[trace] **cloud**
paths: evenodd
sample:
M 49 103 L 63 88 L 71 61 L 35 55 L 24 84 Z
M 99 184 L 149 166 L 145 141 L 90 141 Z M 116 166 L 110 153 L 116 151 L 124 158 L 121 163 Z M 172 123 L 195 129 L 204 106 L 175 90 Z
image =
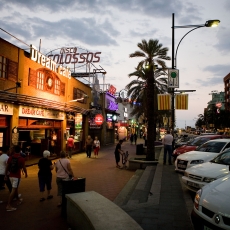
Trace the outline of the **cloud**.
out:
M 211 87 L 219 85 L 219 86 L 223 86 L 223 79 L 230 71 L 229 65 L 222 65 L 218 64 L 220 65 L 214 65 L 208 66 L 203 69 L 203 71 L 210 72 L 210 76 L 205 79 L 206 80 L 201 79 L 201 78 L 196 80 L 196 82 L 201 86 L 208 87 L 212 86 Z
M 100 46 L 107 46 L 111 45 L 116 46 L 118 45 L 114 38 L 119 35 L 119 33 L 108 20 L 101 23 L 97 23 L 94 18 L 83 18 L 79 19 L 77 18 L 67 19 L 63 19 L 54 22 L 42 19 L 36 17 L 30 18 L 25 17 L 21 15 L 18 15 L 18 21 L 14 23 L 10 23 L 12 22 L 3 18 L 3 22 L 1 24 L 2 28 L 7 28 L 7 31 L 14 31 L 14 35 L 18 36 L 22 39 L 27 40 L 31 40 L 43 37 L 47 39 L 54 40 L 60 37 L 73 41 L 78 41 L 82 43 L 87 45 Z M 22 21 L 27 21 L 27 23 L 22 23 Z
M 217 65 L 212 65 L 208 66 L 203 69 L 205 71 L 207 71 L 213 74 L 220 75 L 223 77 L 227 75 L 230 71 L 230 66 L 229 64 L 223 65 L 224 64 L 219 64 Z
M 53 1 L 49 0 L 31 0 L 27 1 L 21 0 L 7 0 L 7 2 L 0 0 L 0 5 L 3 6 L 2 10 L 9 8 L 20 8 L 27 9 L 30 11 L 37 12 L 41 10 L 46 11 L 52 13 L 62 12 L 67 15 L 69 11 L 78 11 L 82 12 L 86 11 L 95 14 L 111 14 L 113 7 L 121 12 L 129 12 L 133 14 L 140 15 L 146 15 L 152 18 L 170 18 L 173 11 L 181 18 L 183 14 L 191 20 L 198 17 L 193 15 L 199 15 L 199 8 L 192 4 L 182 2 L 184 1 L 178 0 L 171 1 L 165 0 L 145 0 L 144 2 L 137 0 L 98 0 L 99 1 L 91 0 L 78 1 L 72 0 L 57 0 Z M 183 22 L 185 22 L 185 18 L 183 18 Z M 189 17 L 187 16 L 189 12 Z
M 215 48 L 220 51 L 224 54 L 229 54 L 230 52 L 230 38 L 229 40 L 230 35 L 230 31 L 229 29 L 224 27 L 220 27 L 217 35 L 217 39 L 218 41 L 216 45 L 214 45 Z

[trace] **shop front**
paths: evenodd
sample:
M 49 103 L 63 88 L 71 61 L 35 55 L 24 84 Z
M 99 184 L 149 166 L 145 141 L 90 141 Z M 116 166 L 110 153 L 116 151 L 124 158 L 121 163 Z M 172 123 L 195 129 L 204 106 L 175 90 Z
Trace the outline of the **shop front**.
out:
M 28 154 L 38 156 L 42 156 L 43 150 L 49 150 L 51 153 L 51 155 L 58 155 L 62 149 L 62 141 L 63 143 L 62 136 L 63 131 L 62 128 L 62 124 L 65 118 L 65 114 L 63 112 L 35 107 L 23 106 L 19 106 L 18 111 L 19 115 L 18 124 L 18 139 L 11 142 L 17 142 L 21 147 L 23 152 L 28 152 Z
M 0 149 L 4 146 L 8 145 L 9 147 L 10 143 L 10 124 L 13 113 L 13 108 L 12 104 L 1 102 L 0 103 Z
M 84 118 L 82 114 L 80 113 L 67 113 L 66 116 L 67 119 L 66 120 L 67 122 L 65 135 L 66 145 L 66 149 L 68 149 L 67 146 L 67 141 L 71 134 L 74 138 L 74 151 L 76 152 L 80 152 L 84 146 L 83 143 L 83 128 L 84 124 L 83 120 Z

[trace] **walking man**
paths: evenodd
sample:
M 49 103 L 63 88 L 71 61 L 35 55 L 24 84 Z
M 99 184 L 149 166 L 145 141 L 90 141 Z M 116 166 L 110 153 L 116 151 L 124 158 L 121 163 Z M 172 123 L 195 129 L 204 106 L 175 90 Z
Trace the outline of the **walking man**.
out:
M 12 190 L 9 196 L 8 203 L 6 209 L 8 211 L 15 211 L 16 209 L 16 208 L 11 206 L 11 203 L 15 196 L 17 199 L 17 205 L 19 205 L 22 203 L 22 199 L 19 198 L 18 193 L 18 188 L 20 183 L 21 175 L 21 170 L 23 170 L 25 174 L 25 178 L 27 178 L 27 170 L 25 166 L 25 160 L 20 154 L 20 150 L 21 150 L 20 146 L 15 146 L 13 155 L 8 158 L 5 174 L 5 180 L 7 180 L 7 175 L 8 171 L 10 172 L 9 177 L 12 186 Z
M 164 165 L 166 164 L 167 152 L 168 154 L 168 164 L 171 165 L 172 165 L 172 147 L 173 137 L 170 133 L 170 131 L 167 131 L 167 134 L 163 137 L 162 142 L 164 146 Z

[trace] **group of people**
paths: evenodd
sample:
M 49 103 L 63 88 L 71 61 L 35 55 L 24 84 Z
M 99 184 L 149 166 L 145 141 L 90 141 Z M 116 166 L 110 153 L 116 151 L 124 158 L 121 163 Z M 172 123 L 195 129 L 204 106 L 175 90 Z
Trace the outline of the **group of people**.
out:
M 10 193 L 9 196 L 7 203 L 6 210 L 9 211 L 14 211 L 18 208 L 13 207 L 12 204 L 13 200 L 16 200 L 17 205 L 19 205 L 22 203 L 23 199 L 21 198 L 21 194 L 18 193 L 18 188 L 20 183 L 21 177 L 21 171 L 25 176 L 26 179 L 27 175 L 27 170 L 25 166 L 25 159 L 23 155 L 21 155 L 21 150 L 20 146 L 13 146 L 15 147 L 11 149 L 7 146 L 3 146 L 1 154 L 0 152 L 0 185 L 2 189 L 6 183 Z M 0 201 L 1 204 L 3 202 L 1 201 Z
M 16 145 L 11 149 L 8 147 L 4 146 L 0 155 L 0 183 L 1 189 L 5 188 L 4 186 L 6 185 L 10 192 L 6 207 L 6 211 L 14 211 L 18 209 L 12 205 L 13 201 L 16 200 L 16 204 L 17 206 L 21 204 L 23 200 L 20 195 L 18 191 L 22 173 L 27 179 L 27 170 L 25 166 L 25 158 L 20 154 L 21 150 L 20 146 Z M 38 165 L 38 178 L 39 190 L 41 194 L 40 202 L 54 198 L 51 194 L 52 184 L 52 170 L 55 169 L 56 173 L 56 182 L 58 190 L 58 194 L 56 194 L 60 197 L 60 201 L 57 206 L 61 206 L 62 202 L 62 179 L 73 178 L 74 174 L 70 164 L 70 161 L 67 157 L 67 153 L 62 150 L 60 154 L 60 158 L 55 164 L 49 159 L 50 151 L 46 150 L 43 153 L 43 157 L 39 160 Z M 47 195 L 45 195 L 45 188 L 47 192 Z M 0 203 L 4 203 L 1 200 Z
M 131 145 L 134 141 L 135 145 L 136 145 L 137 139 L 137 134 L 135 133 L 131 133 L 130 138 Z
M 87 157 L 91 158 L 92 148 L 93 150 L 95 159 L 96 158 L 98 157 L 98 155 L 100 147 L 100 142 L 97 136 L 96 135 L 94 141 L 89 134 L 88 137 L 86 139 L 84 149 L 85 147 L 86 155 Z M 72 152 L 74 148 L 74 142 L 73 135 L 69 135 L 71 136 L 67 139 L 67 145 L 68 157 L 71 158 L 72 158 Z

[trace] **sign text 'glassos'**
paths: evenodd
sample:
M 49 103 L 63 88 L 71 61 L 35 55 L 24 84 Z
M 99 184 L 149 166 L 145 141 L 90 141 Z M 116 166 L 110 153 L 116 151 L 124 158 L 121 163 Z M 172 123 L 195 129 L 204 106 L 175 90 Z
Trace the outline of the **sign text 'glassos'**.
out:
M 94 52 L 96 53 L 90 52 L 79 52 L 77 47 L 65 47 L 60 49 L 60 54 L 50 54 L 47 56 L 58 64 L 68 64 L 85 63 L 92 63 L 90 62 L 96 63 L 100 61 L 100 56 L 101 52 Z

